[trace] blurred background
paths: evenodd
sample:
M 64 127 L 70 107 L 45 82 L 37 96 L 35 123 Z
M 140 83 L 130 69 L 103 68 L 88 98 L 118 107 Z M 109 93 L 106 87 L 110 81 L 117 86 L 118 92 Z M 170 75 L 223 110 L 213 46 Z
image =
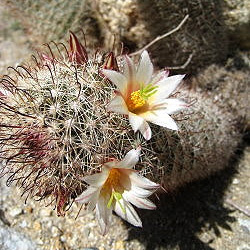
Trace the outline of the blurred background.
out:
M 155 198 L 158 209 L 154 211 L 139 211 L 144 225 L 143 229 L 134 228 L 114 216 L 113 224 L 109 234 L 103 237 L 98 234 L 98 227 L 93 214 L 83 214 L 76 221 L 77 209 L 76 205 L 64 218 L 56 216 L 56 212 L 33 200 L 27 200 L 20 198 L 22 192 L 14 187 L 6 187 L 4 178 L 0 180 L 0 249 L 16 250 L 45 249 L 95 250 L 114 249 L 181 249 L 230 249 L 245 250 L 250 249 L 250 182 L 249 115 L 245 111 L 249 105 L 250 53 L 250 0 L 145 0 L 99 0 L 94 1 L 88 0 L 16 0 L 0 0 L 0 75 L 8 74 L 7 67 L 17 65 L 29 59 L 36 49 L 41 50 L 43 44 L 51 41 L 67 43 L 70 30 L 76 33 L 83 43 L 85 39 L 89 52 L 101 47 L 111 51 L 114 45 L 118 52 L 122 42 L 126 51 L 132 54 L 159 36 L 175 28 L 189 14 L 188 19 L 177 32 L 161 40 L 148 49 L 156 67 L 174 67 L 174 73 L 187 73 L 191 88 L 198 87 L 206 96 L 219 91 L 226 102 L 219 104 L 225 108 L 230 107 L 234 115 L 239 121 L 239 129 L 243 138 L 232 156 L 227 168 L 206 179 L 189 184 L 173 192 L 160 195 L 159 200 Z M 240 98 L 234 105 L 234 98 L 241 92 Z

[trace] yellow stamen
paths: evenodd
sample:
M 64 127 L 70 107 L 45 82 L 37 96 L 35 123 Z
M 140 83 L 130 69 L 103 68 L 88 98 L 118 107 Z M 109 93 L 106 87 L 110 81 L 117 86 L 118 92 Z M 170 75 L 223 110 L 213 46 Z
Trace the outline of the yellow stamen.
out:
M 140 108 L 146 104 L 145 98 L 143 98 L 142 94 L 141 96 L 141 91 L 139 90 L 132 92 L 130 95 L 128 106 L 130 110 L 134 110 L 135 109 Z
M 112 191 L 112 189 L 115 189 L 115 187 L 119 186 L 120 178 L 121 174 L 118 169 L 114 168 L 110 170 L 109 175 L 107 179 L 102 188 L 103 190 Z
M 122 198 L 122 194 L 118 191 L 114 191 L 119 188 L 121 174 L 119 170 L 114 168 L 110 170 L 109 175 L 101 190 L 102 194 L 106 195 L 110 195 L 110 198 L 107 205 L 107 208 L 110 208 L 112 204 L 114 199 L 116 200 L 124 213 L 125 213 L 125 209 L 122 205 L 120 201 Z

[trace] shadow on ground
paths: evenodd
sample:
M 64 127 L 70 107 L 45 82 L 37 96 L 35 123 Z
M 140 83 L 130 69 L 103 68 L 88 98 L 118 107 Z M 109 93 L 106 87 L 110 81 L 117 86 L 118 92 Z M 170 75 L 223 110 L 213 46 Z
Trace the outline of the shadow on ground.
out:
M 215 175 L 210 178 L 187 186 L 181 189 L 177 195 L 161 195 L 160 200 L 157 204 L 158 208 L 155 212 L 147 211 L 141 213 L 143 223 L 143 230 L 133 228 L 130 230 L 128 240 L 137 239 L 145 245 L 147 250 L 160 249 L 171 249 L 177 246 L 182 250 L 199 249 L 212 249 L 208 244 L 212 242 L 204 243 L 196 236 L 205 225 L 213 229 L 216 236 L 220 237 L 220 232 L 219 227 L 223 227 L 230 230 L 229 222 L 233 222 L 235 219 L 229 215 L 232 211 L 223 206 L 223 195 L 225 190 L 230 183 L 235 171 L 232 167 Z
M 129 232 L 129 236 L 128 240 L 136 239 L 143 243 L 147 250 L 169 249 L 192 250 L 214 249 L 209 246 L 213 239 L 205 243 L 199 239 L 198 234 L 205 230 L 214 235 L 214 237 L 208 237 L 214 239 L 220 236 L 220 227 L 231 231 L 230 224 L 236 220 L 231 214 L 234 211 L 225 207 L 223 203 L 224 195 L 234 176 L 237 172 L 236 168 L 238 161 L 232 160 L 231 166 L 207 179 L 190 184 L 185 187 L 181 188 L 177 194 L 161 195 L 160 201 L 156 202 L 158 209 L 154 212 L 145 210 L 140 213 L 143 223 L 143 229 L 131 228 Z M 239 159 L 245 144 L 237 154 L 237 159 Z

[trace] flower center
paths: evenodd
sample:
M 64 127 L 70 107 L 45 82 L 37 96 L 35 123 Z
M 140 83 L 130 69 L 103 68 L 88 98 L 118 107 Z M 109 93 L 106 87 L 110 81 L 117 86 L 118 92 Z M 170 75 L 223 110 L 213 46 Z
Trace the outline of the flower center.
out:
M 105 183 L 104 184 L 102 189 L 107 191 L 110 190 L 115 189 L 118 185 L 119 187 L 120 178 L 121 174 L 118 169 L 114 168 L 110 170 L 109 175 Z
M 157 91 L 158 86 L 153 86 L 153 84 L 149 84 L 144 87 L 143 86 L 138 90 L 131 93 L 127 103 L 128 109 L 133 112 L 134 111 L 143 107 L 147 104 L 147 99 L 156 93 Z
M 128 105 L 130 110 L 134 110 L 138 108 L 140 108 L 146 104 L 146 100 L 144 98 L 141 94 L 141 90 L 139 90 L 132 92 L 130 95 L 129 101 L 129 105 Z
M 111 206 L 114 200 L 114 198 L 119 205 L 124 213 L 125 213 L 125 209 L 121 203 L 120 201 L 122 198 L 122 192 L 119 192 L 119 186 L 121 174 L 119 170 L 114 168 L 110 170 L 109 175 L 107 179 L 102 188 L 102 192 L 106 194 L 104 195 L 111 195 L 107 204 L 107 208 L 111 208 Z

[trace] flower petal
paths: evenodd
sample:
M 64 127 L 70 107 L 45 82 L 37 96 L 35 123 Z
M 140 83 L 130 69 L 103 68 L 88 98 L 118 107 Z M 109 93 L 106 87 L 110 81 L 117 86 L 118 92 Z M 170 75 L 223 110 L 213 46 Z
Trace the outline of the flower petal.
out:
M 114 84 L 115 84 L 121 93 L 124 93 L 125 89 L 126 91 L 127 85 L 127 81 L 126 77 L 122 74 L 118 72 L 112 70 L 102 69 L 101 72 Z
M 140 114 L 140 116 L 133 113 L 129 112 L 129 121 L 131 125 L 134 132 L 138 132 L 136 131 L 139 130 L 145 139 L 148 140 L 151 138 L 151 130 L 148 124 L 145 120 Z
M 157 100 L 161 99 L 166 98 L 175 90 L 185 76 L 186 75 L 176 75 L 172 76 L 164 78 L 155 85 L 156 86 L 158 86 L 157 91 L 153 96 L 153 98 L 155 98 Z
M 143 123 L 139 128 L 139 130 L 143 136 L 146 140 L 150 140 L 152 135 L 151 129 L 147 122 L 144 120 Z
M 126 54 L 124 57 L 123 72 L 126 79 L 127 83 L 135 82 L 135 67 L 133 62 L 130 57 L 129 58 Z
M 144 198 L 141 198 L 136 196 L 130 191 L 125 191 L 123 194 L 124 199 L 131 203 L 138 208 L 152 210 L 156 209 L 156 205 L 148 199 Z
M 137 227 L 142 227 L 142 223 L 137 213 L 134 208 L 133 208 L 131 204 L 130 204 L 126 201 L 123 199 L 120 200 L 120 204 L 117 202 L 115 203 L 114 210 L 117 214 L 118 215 L 122 218 L 127 221 L 131 224 Z M 121 207 L 121 206 L 125 209 L 125 214 Z
M 145 177 L 139 175 L 138 173 L 131 171 L 129 175 L 129 177 L 131 181 L 132 185 L 137 186 L 144 189 L 156 189 L 160 187 L 160 185 L 151 181 Z
M 142 114 L 141 116 L 143 116 L 145 120 L 149 121 L 157 125 L 168 128 L 174 130 L 178 130 L 178 128 L 174 120 L 169 116 L 167 111 L 164 109 L 159 109 L 157 110 L 149 111 Z
M 128 190 L 134 194 L 132 195 L 134 195 L 141 198 L 146 198 L 152 195 L 156 190 L 156 189 L 160 187 L 160 185 L 153 182 L 146 178 L 139 175 L 136 170 L 130 169 L 132 170 L 126 169 L 121 169 L 121 174 L 122 172 L 123 176 L 120 180 L 120 183 L 122 187 L 126 190 Z
M 88 211 L 93 211 L 97 204 L 99 197 L 101 189 L 99 189 L 91 196 L 93 197 L 89 200 L 88 205 L 87 207 Z
M 111 101 L 108 105 L 107 110 L 110 111 L 115 112 L 121 114 L 126 114 L 127 116 L 128 112 L 127 106 L 124 100 L 121 96 L 117 95 L 111 100 Z
M 153 71 L 153 64 L 152 64 L 147 51 L 143 51 L 143 52 L 141 55 L 141 60 L 140 60 L 136 75 L 136 81 L 140 83 L 140 84 L 147 85 L 150 81 L 152 77 Z
M 142 126 L 144 122 L 144 118 L 141 117 L 133 113 L 129 112 L 129 121 L 131 125 L 133 130 L 135 131 L 133 132 L 137 132 L 138 129 Z
M 104 235 L 107 233 L 111 223 L 112 210 L 111 208 L 107 208 L 107 203 L 108 203 L 107 199 L 106 199 L 102 196 L 100 196 L 96 207 L 96 216 L 101 230 L 101 234 Z
M 164 70 L 160 72 L 155 75 L 153 75 L 153 78 L 151 82 L 153 85 L 157 83 L 163 79 L 169 76 L 169 70 Z
M 94 187 L 101 187 L 105 182 L 108 177 L 109 171 L 107 169 L 103 168 L 101 173 L 91 174 L 93 175 L 86 176 L 82 178 L 85 182 Z
M 130 191 L 136 196 L 142 198 L 146 198 L 152 195 L 152 194 L 156 191 L 152 189 L 150 190 L 143 188 L 141 188 L 135 185 L 133 185 L 133 182 L 130 188 Z
M 122 161 L 118 162 L 117 166 L 116 167 L 118 168 L 131 169 L 136 165 L 139 160 L 140 152 L 141 152 L 141 148 L 136 148 L 138 149 L 133 149 L 128 152 L 125 156 Z
M 112 161 L 105 162 L 103 166 L 103 170 L 105 167 L 105 169 L 116 168 L 117 165 L 119 161 L 115 160 L 110 160 Z
M 87 203 L 92 199 L 96 192 L 97 192 L 97 194 L 99 189 L 94 187 L 89 186 L 86 190 L 81 193 L 82 194 L 78 196 L 75 200 L 75 201 L 83 204 Z
M 187 104 L 183 101 L 178 99 L 172 99 L 170 98 L 165 100 L 159 105 L 161 105 L 163 109 L 168 113 L 166 114 L 172 114 L 182 110 L 186 108 L 187 108 Z

